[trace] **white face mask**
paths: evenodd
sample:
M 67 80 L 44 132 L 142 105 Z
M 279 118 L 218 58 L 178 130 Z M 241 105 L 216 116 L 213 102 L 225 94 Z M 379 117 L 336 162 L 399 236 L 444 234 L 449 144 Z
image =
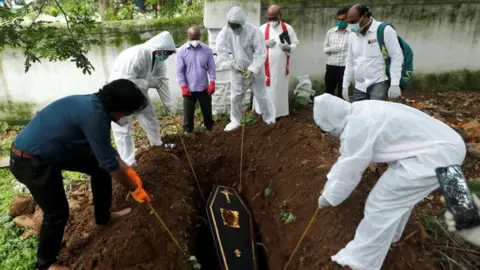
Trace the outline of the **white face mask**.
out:
M 190 40 L 189 43 L 190 45 L 196 48 L 200 43 L 200 41 L 198 40 Z
M 278 21 L 270 21 L 269 23 L 271 27 L 275 27 L 274 28 L 278 26 L 280 22 Z
M 127 117 L 123 117 L 118 120 L 114 122 L 116 123 L 116 124 L 122 127 L 125 127 L 128 123 L 128 119 Z

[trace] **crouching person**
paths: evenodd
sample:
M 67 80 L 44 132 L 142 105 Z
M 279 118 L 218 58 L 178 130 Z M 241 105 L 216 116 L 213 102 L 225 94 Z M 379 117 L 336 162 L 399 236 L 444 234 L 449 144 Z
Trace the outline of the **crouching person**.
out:
M 330 135 L 340 137 L 340 156 L 327 175 L 328 180 L 318 201 L 319 208 L 339 205 L 346 199 L 360 182 L 362 174 L 371 162 L 378 163 L 388 163 L 389 167 L 376 184 L 370 193 L 366 202 L 363 219 L 358 226 L 354 239 L 331 259 L 341 265 L 363 270 L 380 270 L 391 244 L 399 241 L 414 206 L 439 187 L 435 172 L 436 168 L 463 163 L 466 153 L 466 147 L 461 137 L 452 129 L 443 123 L 416 109 L 401 104 L 374 100 L 359 102 L 353 104 L 328 94 L 324 94 L 314 99 L 314 121 L 323 131 Z

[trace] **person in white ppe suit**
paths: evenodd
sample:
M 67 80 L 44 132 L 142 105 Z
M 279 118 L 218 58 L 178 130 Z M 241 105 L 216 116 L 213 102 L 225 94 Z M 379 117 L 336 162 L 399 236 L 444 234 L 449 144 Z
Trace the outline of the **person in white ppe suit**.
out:
M 267 53 L 266 61 L 264 66 L 266 77 L 266 89 L 269 99 L 273 101 L 277 118 L 289 115 L 289 93 L 288 93 L 291 56 L 298 46 L 299 41 L 293 28 L 281 20 L 281 16 L 280 7 L 276 5 L 272 5 L 267 12 L 267 21 L 269 22 L 259 27 L 264 37 Z M 290 40 L 290 44 L 280 39 L 280 35 L 286 31 Z M 262 113 L 255 99 L 254 108 L 257 113 Z
M 160 137 L 160 129 L 155 109 L 149 97 L 148 92 L 149 88 L 155 88 L 163 102 L 170 112 L 174 112 L 174 103 L 170 94 L 168 81 L 166 78 L 166 59 L 175 52 L 176 48 L 173 38 L 169 32 L 164 31 L 150 39 L 144 43 L 124 50 L 116 59 L 112 73 L 108 80 L 111 81 L 118 79 L 128 79 L 134 82 L 148 99 L 148 105 L 145 109 L 134 115 L 145 132 L 152 146 L 163 146 L 171 148 L 176 145 L 171 144 L 164 144 Z M 135 147 L 131 129 L 132 117 L 130 116 L 117 123 L 112 123 L 112 128 L 115 141 L 119 155 L 126 164 L 130 166 L 135 163 Z
M 461 137 L 450 127 L 420 111 L 402 104 L 373 100 L 351 103 L 328 94 L 324 94 L 314 98 L 314 122 L 327 134 L 341 137 L 340 156 L 327 175 L 328 180 L 318 201 L 319 208 L 339 205 L 348 197 L 359 183 L 363 173 L 370 163 L 385 163 L 389 165 L 388 170 L 383 174 L 369 194 L 364 211 L 364 217 L 357 228 L 355 238 L 343 249 L 333 256 L 332 260 L 343 266 L 364 270 L 380 270 L 391 244 L 399 241 L 414 206 L 439 187 L 435 172 L 436 168 L 463 163 L 466 153 L 466 147 Z
M 217 66 L 231 70 L 230 74 L 231 78 L 231 104 L 230 123 L 226 126 L 225 131 L 230 131 L 240 127 L 242 116 L 242 105 L 246 89 L 251 88 L 262 112 L 262 118 L 267 124 L 271 124 L 275 123 L 275 109 L 272 102 L 267 97 L 265 86 L 265 73 L 263 68 L 265 63 L 266 55 L 266 49 L 262 34 L 259 29 L 255 26 L 246 22 L 246 16 L 239 6 L 231 8 L 227 15 L 228 26 L 226 26 L 221 30 L 216 39 L 217 61 Z M 233 59 L 229 57 L 229 53 L 233 53 Z

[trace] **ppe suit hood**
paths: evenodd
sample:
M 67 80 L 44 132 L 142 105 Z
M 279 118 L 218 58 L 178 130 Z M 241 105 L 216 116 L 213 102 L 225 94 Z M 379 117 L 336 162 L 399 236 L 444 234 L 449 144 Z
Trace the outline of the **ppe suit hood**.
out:
M 333 136 L 340 136 L 347 122 L 347 118 L 350 114 L 352 107 L 351 103 L 339 98 L 329 94 L 323 94 L 314 98 L 314 110 L 313 117 L 316 124 L 324 131 L 328 133 Z
M 227 15 L 227 22 L 232 23 L 239 24 L 243 26 L 245 25 L 246 21 L 246 16 L 245 14 L 240 7 L 236 6 L 233 6 L 229 11 Z
M 176 50 L 176 46 L 174 42 L 173 38 L 169 32 L 165 31 L 164 31 L 145 42 L 145 45 L 154 50 L 163 50 L 174 51 Z

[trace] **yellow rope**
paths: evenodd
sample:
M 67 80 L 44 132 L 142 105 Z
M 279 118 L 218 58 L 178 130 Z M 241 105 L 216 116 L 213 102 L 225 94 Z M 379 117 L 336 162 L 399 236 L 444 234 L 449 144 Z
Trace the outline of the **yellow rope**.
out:
M 297 251 L 304 238 L 307 233 L 320 209 L 321 208 L 317 208 L 308 225 L 302 235 L 294 250 L 290 256 L 290 257 L 287 263 L 284 268 L 284 270 L 286 270 L 293 257 Z
M 287 263 L 284 268 L 284 270 L 286 270 L 291 261 L 298 249 L 307 233 L 308 232 L 320 209 L 320 208 L 317 207 L 317 208 L 310 220 L 300 239 L 295 248 L 291 254 Z M 319 195 L 323 194 L 323 189 L 324 191 L 323 187 Z
M 150 202 L 147 202 L 148 205 L 156 217 L 167 232 L 171 238 L 180 250 L 186 255 L 187 255 L 187 252 L 182 248 L 177 240 L 160 217 L 158 213 L 157 213 L 153 207 Z
M 188 161 L 192 172 L 194 177 L 201 196 L 203 201 L 204 203 L 205 201 L 205 199 L 201 188 L 197 177 L 195 172 L 191 161 L 185 144 L 183 138 L 183 137 L 181 134 L 181 132 L 179 132 L 181 141 L 185 151 L 187 158 Z M 179 131 L 178 128 L 177 126 L 177 131 Z
M 241 145 L 241 154 L 240 159 L 241 157 L 240 164 L 240 176 L 239 191 L 241 194 L 242 188 L 242 178 L 243 160 L 243 151 L 244 133 L 244 128 L 245 124 L 243 120 L 242 127 Z

